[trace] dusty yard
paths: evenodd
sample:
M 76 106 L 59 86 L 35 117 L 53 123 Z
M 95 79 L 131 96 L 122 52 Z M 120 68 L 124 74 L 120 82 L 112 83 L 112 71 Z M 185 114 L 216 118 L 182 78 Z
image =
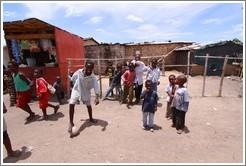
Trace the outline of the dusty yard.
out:
M 217 97 L 219 89 L 220 77 L 206 77 L 205 97 L 201 97 L 203 76 L 189 77 L 188 88 L 191 97 L 189 111 L 186 115 L 186 131 L 180 135 L 177 134 L 175 129 L 170 127 L 171 121 L 165 119 L 165 114 L 166 104 L 165 97 L 166 95 L 164 90 L 167 83 L 169 74 L 173 73 L 179 75 L 178 71 L 167 72 L 161 79 L 161 85 L 158 86 L 158 92 L 160 97 L 158 110 L 155 116 L 155 131 L 153 132 L 142 130 L 141 111 L 141 105 L 135 105 L 128 108 L 124 104 L 120 105 L 118 101 L 109 100 L 101 101 L 99 105 L 93 107 L 93 112 L 94 118 L 98 119 L 98 123 L 95 125 L 88 122 L 88 115 L 85 105 L 76 105 L 75 118 L 75 125 L 80 127 L 81 131 L 78 136 L 71 138 L 67 132 L 69 119 L 68 114 L 68 104 L 62 105 L 58 113 L 53 115 L 53 109 L 48 109 L 49 119 L 45 121 L 38 121 L 39 116 L 42 115 L 41 111 L 38 107 L 37 101 L 33 101 L 30 105 L 32 109 L 38 116 L 30 123 L 26 123 L 25 119 L 28 115 L 19 109 L 14 107 L 8 107 L 8 112 L 4 114 L 8 127 L 8 132 L 11 139 L 13 148 L 22 150 L 22 156 L 18 159 L 6 157 L 6 150 L 2 146 L 2 164 L 11 162 L 20 164 L 31 163 L 37 164 L 54 163 L 81 163 L 79 164 L 94 163 L 108 164 L 111 163 L 162 163 L 162 164 L 175 163 L 244 163 L 244 143 L 244 125 L 243 98 L 237 97 L 242 82 L 236 77 L 232 77 L 236 79 L 225 78 L 222 91 L 222 97 Z M 109 80 L 105 78 L 103 81 L 103 94 L 105 94 Z M 3 99 L 6 105 L 9 105 L 8 95 L 4 95 Z

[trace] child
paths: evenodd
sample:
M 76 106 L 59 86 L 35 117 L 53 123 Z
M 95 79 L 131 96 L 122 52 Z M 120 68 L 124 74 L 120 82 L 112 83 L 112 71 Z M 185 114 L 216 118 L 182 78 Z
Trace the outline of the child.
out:
M 167 94 L 168 95 L 166 99 L 167 105 L 166 112 L 166 116 L 167 120 L 168 120 L 172 119 L 173 115 L 173 108 L 170 107 L 170 106 L 172 102 L 176 87 L 178 86 L 176 85 L 175 84 L 175 74 L 174 76 L 173 74 L 169 76 L 169 82 L 166 87 L 165 90 L 165 91 Z
M 129 68 L 129 70 L 126 70 L 122 76 L 121 77 L 121 78 L 123 82 L 124 89 L 123 90 L 123 98 L 121 102 L 122 103 L 126 103 L 126 101 L 129 94 L 129 99 L 128 104 L 129 104 L 133 105 L 133 101 L 132 103 L 133 97 L 133 93 L 134 79 L 136 75 L 134 69 L 135 67 L 133 63 L 131 61 L 128 66 Z
M 171 106 L 172 107 L 174 107 L 173 118 L 172 123 L 173 121 L 173 123 L 172 127 L 176 127 L 177 133 L 180 134 L 183 132 L 185 125 L 185 115 L 188 110 L 189 102 L 189 95 L 186 87 L 184 87 L 184 85 L 187 81 L 187 79 L 184 75 L 180 75 L 176 78 L 176 82 L 175 82 L 178 86 L 178 87 L 175 92 Z
M 8 156 L 9 157 L 19 157 L 21 155 L 21 151 L 17 150 L 14 151 L 12 148 L 11 141 L 7 132 L 7 127 L 4 116 L 3 118 L 3 143 L 6 149 Z M 3 113 L 6 113 L 7 111 L 7 110 L 4 103 L 3 104 Z
M 152 89 L 157 92 L 157 85 L 161 84 L 160 83 L 159 78 L 160 80 L 160 70 L 157 65 L 157 61 L 156 59 L 152 59 L 152 63 L 150 68 L 147 69 L 147 73 L 146 80 L 151 80 L 152 82 L 153 87 Z
M 56 80 L 53 85 L 53 86 L 56 90 L 55 95 L 56 93 L 57 99 L 60 105 L 64 103 L 62 101 L 64 98 L 64 89 L 60 76 L 58 76 L 57 75 Z
M 31 100 L 31 91 L 30 89 L 32 85 L 31 82 L 23 73 L 19 72 L 19 66 L 16 62 L 12 61 L 8 63 L 8 67 L 11 73 L 12 71 L 15 85 L 15 87 L 17 95 L 17 102 L 16 106 L 20 108 L 26 112 L 30 114 L 29 115 L 27 118 L 27 120 L 30 120 L 34 118 L 35 117 L 35 113 L 33 112 L 28 104 Z
M 46 81 L 42 76 L 43 73 L 41 69 L 35 69 L 34 71 L 34 75 L 36 78 L 36 91 L 37 97 L 39 101 L 39 106 L 41 110 L 42 108 L 43 115 L 40 120 L 44 120 L 47 119 L 47 114 L 46 109 L 48 106 L 53 108 L 55 114 L 58 111 L 59 107 L 59 105 L 53 105 L 48 102 L 50 94 L 50 93 L 47 87 L 48 85 Z
M 113 89 L 114 89 L 115 87 L 118 92 L 119 93 L 118 96 L 119 101 L 121 100 L 122 94 L 121 80 L 122 72 L 123 74 L 122 65 L 121 63 L 118 63 L 116 68 L 118 69 L 116 70 L 115 70 L 113 79 L 108 90 L 107 91 L 105 97 L 104 96 L 102 100 L 105 100 Z
M 13 77 L 10 72 L 6 69 L 4 69 L 4 82 L 6 83 L 8 94 L 9 92 L 10 102 L 10 107 L 14 106 L 16 103 L 16 93 L 14 81 Z
M 105 71 L 105 74 L 109 76 L 109 87 L 111 85 L 114 75 L 115 67 L 113 66 L 113 62 L 112 61 L 108 61 L 108 65 Z M 112 98 L 114 94 L 113 93 L 113 89 L 111 89 L 110 94 L 110 95 Z
M 96 97 L 94 101 L 95 105 L 99 104 L 99 86 L 96 78 L 93 72 L 94 67 L 94 63 L 91 61 L 86 61 L 84 69 L 80 69 L 75 72 L 72 77 L 72 80 L 74 84 L 69 102 L 69 115 L 70 119 L 68 131 L 69 132 L 71 136 L 77 134 L 79 130 L 74 126 L 74 121 L 73 123 L 74 115 L 74 109 L 75 105 L 78 101 L 82 101 L 87 107 L 88 115 L 89 113 L 89 118 L 90 122 L 95 123 L 98 121 L 94 119 L 93 119 L 92 115 L 91 98 L 91 89 L 94 88 L 94 90 Z
M 149 119 L 149 123 L 150 131 L 153 132 L 154 132 L 154 115 L 156 110 L 157 112 L 157 106 L 158 96 L 156 91 L 153 91 L 153 84 L 151 80 L 147 80 L 145 83 L 146 90 L 144 90 L 140 97 L 142 99 L 143 99 L 142 107 L 143 117 L 143 127 L 142 127 L 144 130 L 147 129 L 147 116 Z

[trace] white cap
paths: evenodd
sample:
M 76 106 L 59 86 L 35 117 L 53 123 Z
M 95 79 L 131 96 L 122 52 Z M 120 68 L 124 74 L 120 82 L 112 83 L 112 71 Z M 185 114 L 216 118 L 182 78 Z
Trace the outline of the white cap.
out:
M 136 55 L 140 55 L 141 54 L 139 50 L 138 49 L 135 53 Z

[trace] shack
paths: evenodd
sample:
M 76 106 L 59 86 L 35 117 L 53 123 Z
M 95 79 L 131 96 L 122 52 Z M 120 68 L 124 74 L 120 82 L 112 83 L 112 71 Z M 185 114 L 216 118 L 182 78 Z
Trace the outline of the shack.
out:
M 206 56 L 207 53 L 210 56 L 224 57 L 227 55 L 230 57 L 238 58 L 242 58 L 243 52 L 243 45 L 239 43 L 236 43 L 232 41 L 220 41 L 222 42 L 208 44 L 203 46 L 194 45 L 194 46 L 179 48 L 175 50 L 176 54 L 176 64 L 180 64 L 187 65 L 187 56 L 189 51 L 190 53 L 190 64 L 194 65 L 190 68 L 190 74 L 193 75 L 202 75 L 204 71 L 205 59 L 206 58 L 196 57 L 194 56 Z M 222 70 L 224 61 L 224 59 L 220 58 L 209 58 L 208 60 L 207 75 L 210 76 L 219 76 L 222 74 Z M 225 75 L 237 75 L 242 71 L 240 71 L 242 67 L 242 60 L 238 59 L 229 59 L 227 63 L 227 66 Z M 178 71 L 186 72 L 187 68 L 188 67 L 178 67 Z
M 25 75 L 31 79 L 33 78 L 34 69 L 39 68 L 43 69 L 43 75 L 47 82 L 53 84 L 55 80 L 56 76 L 60 76 L 62 80 L 64 87 L 65 91 L 67 91 L 68 73 L 68 65 L 67 58 L 84 58 L 85 54 L 83 38 L 74 34 L 68 32 L 55 26 L 40 20 L 36 18 L 31 18 L 23 20 L 8 22 L 3 22 L 3 28 L 5 36 L 6 44 L 8 52 L 9 60 L 14 60 L 19 63 L 20 69 Z

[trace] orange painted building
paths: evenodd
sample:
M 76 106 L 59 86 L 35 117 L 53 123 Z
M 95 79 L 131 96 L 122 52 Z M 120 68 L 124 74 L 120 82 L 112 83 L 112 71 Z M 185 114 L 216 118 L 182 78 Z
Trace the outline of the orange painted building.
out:
M 68 32 L 52 25 L 35 18 L 31 18 L 21 21 L 3 22 L 3 29 L 5 34 L 5 38 L 9 56 L 9 60 L 16 60 L 20 65 L 20 71 L 24 73 L 28 77 L 32 80 L 34 69 L 39 68 L 43 69 L 43 76 L 50 84 L 54 84 L 56 76 L 60 76 L 62 80 L 64 87 L 65 91 L 67 91 L 68 84 L 68 63 L 67 58 L 85 58 L 85 52 L 83 38 Z M 34 64 L 30 64 L 30 58 L 34 60 Z

